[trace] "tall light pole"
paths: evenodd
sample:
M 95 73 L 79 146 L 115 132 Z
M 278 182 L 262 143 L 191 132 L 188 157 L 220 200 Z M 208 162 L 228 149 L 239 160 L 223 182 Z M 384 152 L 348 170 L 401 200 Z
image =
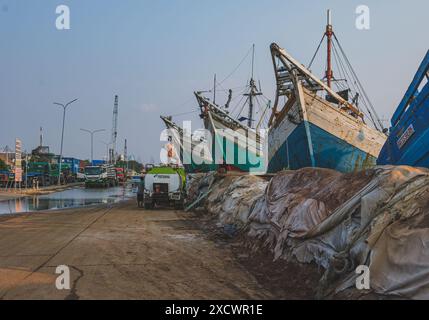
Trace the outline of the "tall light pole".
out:
M 81 130 L 90 134 L 91 138 L 91 164 L 92 166 L 93 158 L 93 137 L 95 133 L 105 131 L 105 129 L 92 130 L 82 129 L 81 127 Z
M 54 104 L 62 107 L 63 109 L 63 117 L 62 128 L 61 143 L 60 152 L 59 163 L 58 168 L 59 166 L 58 185 L 62 184 L 61 183 L 61 171 L 62 161 L 63 143 L 64 133 L 65 119 L 66 111 L 67 107 L 79 99 L 74 99 L 66 104 L 62 104 L 60 103 L 54 102 Z
M 25 151 L 25 186 L 27 190 L 28 188 L 28 154 L 26 150 Z

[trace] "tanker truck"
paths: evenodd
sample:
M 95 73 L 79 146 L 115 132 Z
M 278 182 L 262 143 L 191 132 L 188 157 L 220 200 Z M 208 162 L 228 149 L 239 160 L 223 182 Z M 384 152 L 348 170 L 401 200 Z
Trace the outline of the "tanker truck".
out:
M 145 209 L 153 209 L 157 205 L 162 205 L 174 207 L 176 209 L 182 209 L 184 204 L 185 194 L 185 189 L 186 177 L 184 169 L 179 167 L 165 166 L 161 166 L 159 167 L 154 167 L 148 170 L 144 176 L 143 201 Z

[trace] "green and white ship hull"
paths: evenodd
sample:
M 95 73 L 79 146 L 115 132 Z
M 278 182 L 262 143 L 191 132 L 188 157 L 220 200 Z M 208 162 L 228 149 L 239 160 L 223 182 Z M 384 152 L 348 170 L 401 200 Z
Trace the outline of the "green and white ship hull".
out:
M 183 129 L 175 123 L 169 117 L 161 116 L 161 118 L 164 122 L 168 130 L 168 134 L 171 138 L 171 142 L 177 155 L 178 164 L 183 165 L 187 173 L 197 173 L 215 171 L 218 169 L 218 165 L 214 161 L 209 147 L 206 142 L 197 136 L 184 134 Z
M 211 134 L 213 140 L 212 145 L 212 152 L 215 163 L 228 170 L 247 172 L 257 174 L 262 174 L 266 172 L 266 168 L 264 136 L 264 131 L 258 132 L 242 124 L 228 115 L 228 114 L 199 93 L 197 91 L 195 94 L 201 110 L 201 116 L 204 122 L 204 126 Z

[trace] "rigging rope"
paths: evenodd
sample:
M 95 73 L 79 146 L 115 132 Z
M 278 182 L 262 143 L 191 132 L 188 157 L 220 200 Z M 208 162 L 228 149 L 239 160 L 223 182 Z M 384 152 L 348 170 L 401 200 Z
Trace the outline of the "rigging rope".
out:
M 335 45 L 335 42 L 332 42 L 332 43 L 334 50 L 334 59 L 338 59 L 340 67 L 339 69 L 342 70 L 343 75 L 342 76 L 344 78 L 353 80 L 353 77 L 350 76 L 342 61 L 340 56 Z M 357 92 L 359 92 L 358 91 L 355 85 L 355 81 L 352 81 L 352 86 L 354 91 Z M 348 85 L 348 81 L 346 79 L 346 81 Z M 341 76 L 341 71 L 340 70 L 340 74 Z M 352 91 L 351 89 L 350 91 Z
M 384 129 L 384 127 L 374 107 L 369 98 L 360 81 L 350 62 L 345 54 L 345 53 L 342 47 L 337 38 L 335 32 L 334 34 L 334 38 L 338 44 L 339 48 L 342 53 L 344 57 L 346 62 L 355 78 L 358 86 L 361 90 L 365 99 L 366 99 L 380 127 L 380 128 L 379 129 L 377 125 L 375 122 L 374 124 L 376 128 L 381 130 L 382 132 Z M 369 109 L 368 112 L 370 112 Z
M 181 113 L 170 115 L 171 117 L 175 117 L 185 115 L 194 113 L 199 112 L 199 109 L 196 110 L 187 112 Z
M 221 84 L 232 76 L 238 69 L 245 60 L 249 55 L 253 48 L 253 44 L 249 49 L 244 57 L 232 72 L 219 83 Z
M 243 95 L 241 95 L 241 97 L 237 104 L 233 107 L 231 111 L 231 115 L 234 114 L 234 113 L 237 109 L 238 107 L 241 103 L 245 96 Z
M 338 55 L 341 67 L 345 73 L 347 78 L 352 79 L 351 84 L 355 93 L 357 93 L 361 91 L 357 86 L 356 78 L 352 75 L 350 75 L 343 63 L 338 52 L 334 41 L 333 44 L 334 52 Z M 375 120 L 371 112 L 368 107 L 367 102 L 363 98 L 362 102 L 367 112 L 367 116 L 371 121 L 376 129 L 377 129 L 377 125 Z M 346 57 L 344 53 L 342 55 L 344 59 L 346 61 Z M 351 74 L 350 66 L 348 64 L 347 66 Z M 338 47 L 339 45 L 338 41 L 337 39 Z
M 317 54 L 326 35 L 327 34 L 324 34 L 316 50 L 316 51 L 313 56 L 308 66 L 308 69 L 310 69 L 314 60 L 317 55 Z
M 248 97 L 247 97 L 240 111 L 237 116 L 237 120 L 238 119 L 242 112 L 244 108 L 247 103 L 248 99 Z

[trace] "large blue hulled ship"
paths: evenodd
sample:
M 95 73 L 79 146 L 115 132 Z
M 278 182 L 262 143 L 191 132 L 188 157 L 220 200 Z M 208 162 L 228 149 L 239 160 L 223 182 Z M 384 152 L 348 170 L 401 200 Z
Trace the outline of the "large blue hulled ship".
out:
M 324 79 L 320 79 L 275 43 L 270 46 L 276 79 L 276 97 L 269 125 L 268 142 L 268 172 L 275 172 L 285 169 L 298 169 L 304 167 L 318 167 L 329 168 L 344 172 L 352 172 L 368 168 L 376 165 L 376 160 L 386 139 L 381 123 L 378 119 L 375 111 L 347 59 L 346 66 L 351 70 L 347 73 L 353 75 L 352 82 L 357 85 L 354 91 L 346 86 L 347 82 L 341 81 L 346 75 L 339 73 L 339 78 L 334 77 L 331 62 L 331 57 L 336 54 L 335 61 L 340 58 L 341 52 L 345 55 L 333 32 L 328 11 L 328 22 L 324 36 L 327 40 L 327 67 Z M 367 108 L 367 115 L 360 109 L 360 104 Z M 372 122 L 372 127 L 366 124 L 367 118 Z M 333 39 L 337 41 L 335 46 Z
M 429 167 L 429 74 L 429 51 L 428 51 L 417 71 L 409 87 L 394 114 L 391 120 L 391 127 L 388 139 L 382 149 L 378 160 L 378 164 L 408 165 L 422 167 Z

